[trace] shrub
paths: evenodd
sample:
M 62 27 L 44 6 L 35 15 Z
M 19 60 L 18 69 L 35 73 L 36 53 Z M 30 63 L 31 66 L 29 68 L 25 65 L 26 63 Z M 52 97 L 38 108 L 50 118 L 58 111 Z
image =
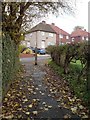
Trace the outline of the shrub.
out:
M 15 42 L 12 40 L 11 39 L 9 35 L 5 33 L 4 33 L 2 37 L 2 89 L 3 91 L 2 92 L 3 98 L 8 89 L 10 84 L 12 83 L 12 81 L 14 78 L 19 68 L 19 59 L 18 55 L 19 57 L 18 46 L 16 46 Z

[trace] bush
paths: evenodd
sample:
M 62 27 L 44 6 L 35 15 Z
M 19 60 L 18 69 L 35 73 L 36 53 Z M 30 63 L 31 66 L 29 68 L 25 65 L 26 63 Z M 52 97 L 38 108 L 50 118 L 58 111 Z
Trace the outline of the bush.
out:
M 22 53 L 27 47 L 25 45 L 21 45 L 20 43 L 19 48 L 19 53 Z
M 12 81 L 14 78 L 19 68 L 19 59 L 18 55 L 19 57 L 18 46 L 16 46 L 15 42 L 12 40 L 11 39 L 9 35 L 5 33 L 4 33 L 2 37 L 2 89 L 3 91 L 2 92 L 3 98 L 8 89 L 10 84 L 12 83 Z
M 87 63 L 88 59 L 87 55 L 88 57 L 88 48 L 87 43 L 82 43 L 78 44 L 69 45 L 57 46 L 49 46 L 47 49 L 51 55 L 52 60 L 53 61 L 49 63 L 52 68 L 53 66 L 53 68 L 59 75 L 64 77 L 69 83 L 71 87 L 74 91 L 75 95 L 81 98 L 85 101 L 88 102 L 90 99 L 90 87 L 89 87 L 90 85 L 86 83 L 90 83 L 90 79 L 87 79 L 87 75 L 89 75 L 87 74 L 88 71 L 87 67 L 88 69 Z

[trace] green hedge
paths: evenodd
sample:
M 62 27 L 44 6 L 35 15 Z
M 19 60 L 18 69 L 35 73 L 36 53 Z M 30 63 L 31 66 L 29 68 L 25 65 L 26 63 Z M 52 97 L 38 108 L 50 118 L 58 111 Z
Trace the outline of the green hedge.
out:
M 65 45 L 61 46 L 63 45 L 57 46 L 49 46 L 47 49 L 47 50 L 51 55 L 52 60 L 56 62 L 55 63 L 63 67 L 64 68 L 64 72 L 66 75 L 69 71 L 70 62 L 72 61 L 75 62 L 76 60 L 80 60 L 80 61 L 82 65 L 82 69 L 83 69 L 85 65 L 86 68 L 87 62 L 87 50 L 88 52 L 87 48 L 87 44 L 86 43 L 83 43 L 79 44 L 70 44 L 68 45 L 69 44 Z
M 12 40 L 11 39 L 9 35 L 5 33 L 4 33 L 2 37 L 2 96 L 4 96 L 8 89 L 10 84 L 12 83 L 12 81 L 14 78 L 19 68 L 19 61 L 18 52 L 18 48 L 14 41 Z
M 87 80 L 87 76 L 88 70 L 87 72 L 88 65 L 87 67 L 88 56 L 87 58 L 88 54 L 88 47 L 87 43 L 82 43 L 78 44 L 69 45 L 57 46 L 49 46 L 47 49 L 50 54 L 51 54 L 52 62 L 49 63 L 52 68 L 53 66 L 53 68 L 58 74 L 66 79 L 70 84 L 70 85 L 74 91 L 74 92 L 77 96 L 82 98 L 84 101 L 88 102 L 90 99 L 90 87 L 87 86 L 90 86 L 86 83 L 90 83 L 88 79 Z

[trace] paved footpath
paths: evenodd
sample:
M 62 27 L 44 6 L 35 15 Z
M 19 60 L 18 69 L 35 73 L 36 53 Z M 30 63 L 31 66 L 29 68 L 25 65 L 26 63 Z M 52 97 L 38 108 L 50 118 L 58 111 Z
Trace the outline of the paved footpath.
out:
M 47 85 L 46 85 L 44 80 L 45 78 L 46 73 L 44 69 L 44 64 L 45 66 L 46 61 L 42 60 L 37 63 L 39 64 L 35 66 L 33 62 L 22 62 L 23 66 L 24 64 L 25 70 L 26 72 L 24 74 L 22 78 L 22 80 L 17 83 L 16 88 L 13 87 L 11 91 L 12 93 L 8 93 L 9 95 L 13 93 L 14 90 L 14 93 L 16 96 L 15 100 L 14 97 L 9 98 L 7 94 L 8 102 L 12 101 L 10 99 L 14 100 L 15 101 L 11 104 L 14 106 L 16 102 L 16 106 L 10 110 L 12 114 L 12 117 L 17 118 L 28 118 L 28 120 L 30 119 L 37 118 L 39 120 L 41 119 L 39 118 L 44 118 L 60 120 L 64 118 L 70 117 L 73 120 L 75 118 L 77 120 L 79 120 L 79 117 L 71 112 L 71 111 L 62 107 L 58 103 L 52 96 L 49 91 L 49 89 Z M 7 106 L 7 111 L 9 111 L 10 104 L 8 105 Z M 15 93 L 15 89 L 17 89 L 16 93 Z M 5 102 L 4 103 L 5 105 Z

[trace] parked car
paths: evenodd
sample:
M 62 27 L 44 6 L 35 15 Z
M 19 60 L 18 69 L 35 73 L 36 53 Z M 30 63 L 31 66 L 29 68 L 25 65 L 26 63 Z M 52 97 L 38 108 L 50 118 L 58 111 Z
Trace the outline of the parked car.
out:
M 33 47 L 28 47 L 34 52 L 35 54 L 35 48 Z
M 46 50 L 44 49 L 40 49 L 39 52 L 39 54 L 46 54 Z
M 42 49 L 38 48 L 37 49 L 37 54 L 46 54 L 46 50 L 41 48 Z M 32 50 L 35 54 L 35 48 L 31 47 L 29 48 L 32 49 Z

